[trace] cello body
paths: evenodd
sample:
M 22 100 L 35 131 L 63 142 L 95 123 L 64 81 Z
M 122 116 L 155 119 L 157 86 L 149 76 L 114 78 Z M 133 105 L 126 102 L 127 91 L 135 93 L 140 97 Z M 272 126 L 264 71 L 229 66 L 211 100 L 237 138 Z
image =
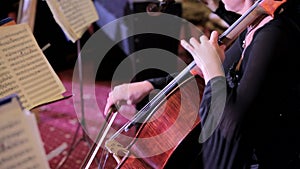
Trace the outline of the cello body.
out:
M 204 87 L 204 82 L 202 78 L 197 77 L 193 77 L 193 79 L 183 84 L 167 97 L 165 101 L 161 104 L 155 113 L 147 123 L 142 124 L 137 132 L 138 133 L 137 140 L 130 149 L 130 154 L 124 163 L 120 165 L 120 168 L 129 169 L 137 168 L 142 169 L 157 169 L 168 168 L 173 165 L 179 166 L 178 160 L 184 158 L 188 157 L 190 152 L 188 148 L 192 148 L 191 151 L 195 150 L 196 147 L 191 146 L 193 141 L 198 141 L 193 137 L 198 136 L 198 129 L 195 134 L 192 134 L 197 126 L 200 124 L 198 113 Z M 188 150 L 184 152 L 181 150 Z M 176 161 L 176 164 L 172 163 Z
M 198 149 L 200 145 L 197 142 L 200 130 L 200 120 L 198 113 L 204 89 L 204 80 L 195 76 L 195 78 L 190 79 L 168 94 L 165 98 L 165 100 L 158 105 L 158 109 L 155 109 L 155 113 L 150 116 L 146 117 L 147 120 L 141 124 L 132 140 L 126 148 L 126 154 L 117 162 L 116 166 L 108 166 L 104 168 L 141 169 L 150 169 L 183 168 L 187 166 L 179 166 L 179 159 L 186 158 L 192 155 L 191 158 L 195 157 L 193 150 L 193 148 Z M 219 37 L 219 43 L 230 45 L 233 40 L 250 24 L 259 17 L 266 14 L 274 16 L 274 14 L 280 6 L 286 2 L 286 0 L 277 1 L 271 0 L 257 0 L 254 5 L 233 24 Z M 196 64 L 193 60 L 180 74 L 179 79 L 189 72 Z M 184 145 L 191 148 L 186 151 L 180 151 L 186 149 Z M 181 155 L 181 158 L 176 158 L 177 154 Z M 176 163 L 172 164 L 173 160 Z M 185 162 L 184 164 L 189 164 Z

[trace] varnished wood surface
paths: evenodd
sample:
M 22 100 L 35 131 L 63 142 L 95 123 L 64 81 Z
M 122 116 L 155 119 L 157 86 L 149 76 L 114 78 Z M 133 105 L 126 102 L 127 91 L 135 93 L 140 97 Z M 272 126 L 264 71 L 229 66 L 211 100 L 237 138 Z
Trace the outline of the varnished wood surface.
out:
M 198 115 L 199 107 L 204 87 L 204 83 L 203 79 L 198 78 L 194 78 L 187 82 L 174 91 L 160 107 L 150 120 L 142 126 L 137 140 L 130 150 L 131 152 L 131 156 L 124 163 L 121 168 L 128 169 L 138 168 L 141 169 L 159 169 L 164 168 L 172 154 L 189 133 L 193 130 L 195 126 L 199 124 L 200 120 Z

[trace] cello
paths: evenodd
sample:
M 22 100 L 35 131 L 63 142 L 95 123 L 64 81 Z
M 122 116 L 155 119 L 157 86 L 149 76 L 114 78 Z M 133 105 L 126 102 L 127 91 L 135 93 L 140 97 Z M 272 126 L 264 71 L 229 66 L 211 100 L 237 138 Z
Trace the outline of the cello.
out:
M 149 102 L 127 123 L 122 127 L 113 135 L 105 141 L 105 149 L 111 154 L 116 161 L 116 165 L 112 168 L 141 168 L 150 169 L 163 168 L 167 167 L 169 161 L 176 150 L 187 136 L 195 130 L 201 121 L 198 116 L 199 107 L 204 86 L 203 79 L 196 78 L 189 73 L 197 64 L 193 61 L 182 71 L 162 90 Z M 275 12 L 279 12 L 279 7 L 287 1 L 285 0 L 257 0 L 251 8 L 250 8 L 219 37 L 219 43 L 222 44 L 230 45 L 235 38 L 250 24 L 258 18 L 265 15 L 269 15 L 274 16 Z M 107 117 L 110 121 L 107 128 L 100 131 L 99 136 L 94 146 L 92 147 L 81 168 L 89 168 L 91 163 L 103 142 L 112 121 L 115 117 L 117 112 L 117 106 L 112 106 L 110 111 Z M 126 132 L 132 128 L 136 122 L 142 122 L 136 133 L 134 138 L 125 146 L 116 139 L 122 132 Z M 149 138 L 153 145 L 149 147 Z M 190 101 L 186 101 L 185 98 L 189 98 Z

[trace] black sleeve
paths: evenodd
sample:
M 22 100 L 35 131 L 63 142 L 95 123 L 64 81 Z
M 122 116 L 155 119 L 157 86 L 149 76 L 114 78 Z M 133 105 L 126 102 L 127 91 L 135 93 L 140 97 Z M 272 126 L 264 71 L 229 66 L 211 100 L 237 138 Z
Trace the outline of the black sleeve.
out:
M 222 113 L 222 117 L 217 127 L 211 136 L 203 145 L 203 160 L 206 162 L 204 168 L 242 168 L 251 155 L 251 149 L 245 145 L 240 145 L 248 142 L 252 133 L 246 132 L 249 128 L 253 132 L 257 132 L 264 133 L 260 125 L 255 126 L 249 121 L 254 119 L 260 122 L 264 126 L 264 119 L 268 119 L 279 107 L 279 106 L 271 110 L 271 106 L 265 105 L 267 101 L 262 104 L 261 101 L 269 100 L 273 105 L 280 97 L 279 93 L 272 89 L 275 84 L 277 77 L 282 77 L 288 74 L 282 67 L 294 62 L 288 62 L 289 56 L 292 56 L 289 50 L 292 43 L 287 37 L 288 29 L 284 31 L 284 24 L 276 25 L 276 21 L 271 22 L 255 32 L 252 42 L 245 51 L 243 61 L 241 65 L 242 75 L 239 84 L 236 89 L 227 92 L 226 104 Z M 203 98 L 203 103 L 200 108 L 201 119 L 207 123 L 206 117 L 212 105 L 211 103 L 212 97 L 209 93 L 216 91 L 209 88 L 210 83 L 208 83 L 205 94 Z M 235 51 L 228 51 L 225 56 L 230 56 L 230 52 L 239 53 Z M 281 96 L 285 96 L 284 93 L 290 93 L 283 91 Z M 221 113 L 219 112 L 211 111 L 214 113 Z M 263 109 L 259 106 L 264 105 Z M 259 116 L 261 118 L 254 118 Z M 262 134 L 258 136 L 264 136 Z M 250 138 L 255 140 L 256 138 Z M 261 98 L 263 96 L 266 98 Z M 266 109 L 269 111 L 264 111 Z
M 172 73 L 174 74 L 170 74 L 164 77 L 152 78 L 147 80 L 154 86 L 155 89 L 162 89 L 168 84 L 172 81 L 177 74 L 178 73 Z
M 219 6 L 214 13 L 216 14 L 220 17 L 226 22 L 230 25 L 234 23 L 241 15 L 238 14 L 234 12 L 228 11 L 226 10 L 224 5 L 222 1 L 219 1 Z

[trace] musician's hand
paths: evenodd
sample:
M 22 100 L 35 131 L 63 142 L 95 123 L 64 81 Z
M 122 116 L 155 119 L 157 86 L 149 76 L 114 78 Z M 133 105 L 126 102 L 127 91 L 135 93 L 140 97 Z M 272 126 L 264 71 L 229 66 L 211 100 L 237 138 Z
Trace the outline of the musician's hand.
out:
M 134 105 L 139 102 L 153 90 L 154 88 L 150 82 L 146 81 L 142 81 L 140 82 L 128 83 L 116 86 L 109 94 L 106 105 L 104 110 L 104 114 L 107 115 L 108 112 L 112 105 L 117 105 L 123 107 L 120 105 L 124 105 L 126 107 L 132 107 L 132 105 Z
M 215 12 L 219 6 L 219 1 L 221 0 L 198 0 L 200 1 L 206 5 L 212 12 Z
M 193 67 L 190 71 L 191 74 L 195 76 L 196 75 L 198 75 L 203 78 L 204 77 L 202 72 L 200 68 L 198 66 L 194 66 L 196 67 Z
M 217 31 L 213 31 L 211 35 L 211 38 L 209 39 L 204 35 L 203 35 L 199 38 L 200 42 L 194 38 L 190 39 L 189 43 L 184 40 L 181 40 L 181 44 L 193 57 L 197 65 L 201 70 L 203 74 L 206 83 L 211 79 L 214 77 L 219 76 L 224 76 L 224 73 L 222 65 L 222 61 L 221 61 L 224 57 L 225 45 L 219 46 L 218 41 L 218 33 Z

